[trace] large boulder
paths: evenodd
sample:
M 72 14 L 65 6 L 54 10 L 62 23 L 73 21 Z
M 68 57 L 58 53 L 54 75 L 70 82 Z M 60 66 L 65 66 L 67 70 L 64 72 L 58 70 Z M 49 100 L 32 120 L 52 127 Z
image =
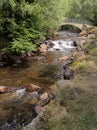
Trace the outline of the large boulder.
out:
M 31 83 L 25 86 L 27 91 L 31 92 L 38 91 L 38 93 L 41 89 L 42 88 L 38 86 Z
M 47 45 L 45 44 L 41 44 L 38 48 L 39 52 L 42 53 L 46 53 L 48 48 L 47 49 Z
M 4 93 L 9 91 L 9 87 L 5 86 L 0 86 L 0 93 Z
M 95 35 L 93 34 L 89 34 L 88 37 L 90 39 L 95 39 Z
M 54 43 L 53 42 L 49 42 L 48 47 L 48 48 L 52 48 L 54 45 Z
M 83 50 L 86 43 L 87 43 L 86 40 L 87 39 L 83 39 L 81 40 L 80 38 L 79 43 L 77 47 L 78 52 L 79 51 Z
M 85 31 L 81 31 L 83 32 L 80 32 L 78 36 L 80 37 L 85 36 L 87 36 L 87 32 Z
M 73 53 L 72 57 L 77 61 L 81 61 L 85 60 L 86 56 L 84 51 L 80 51 Z
M 40 99 L 36 106 L 35 105 L 34 110 L 36 114 L 40 114 L 40 113 L 45 105 L 46 105 L 52 100 L 50 99 L 54 99 L 56 97 L 52 94 L 48 94 L 47 92 L 44 92 L 40 97 Z
M 45 92 L 40 96 L 40 100 L 37 105 L 42 107 L 48 104 L 49 103 L 51 98 L 50 97 L 48 93 L 46 92 Z
M 20 88 L 11 87 L 5 86 L 0 86 L 0 93 L 4 93 L 11 92 L 15 90 L 20 89 Z

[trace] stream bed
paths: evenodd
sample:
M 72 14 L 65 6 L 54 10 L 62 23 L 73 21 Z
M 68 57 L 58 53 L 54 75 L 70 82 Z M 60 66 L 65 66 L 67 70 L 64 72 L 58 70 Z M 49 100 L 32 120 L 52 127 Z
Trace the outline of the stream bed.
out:
M 69 39 L 70 38 L 66 38 L 66 33 L 68 36 L 69 37 L 73 37 L 73 38 L 77 36 L 77 34 L 75 33 L 60 32 L 59 40 L 52 41 L 54 45 L 53 47 L 48 50 L 46 54 L 40 54 L 40 55 L 33 58 L 34 57 L 31 57 L 24 63 L 16 67 L 12 67 L 0 68 L 0 85 L 15 87 L 25 86 L 26 84 L 31 83 L 32 83 L 41 87 L 42 89 L 41 93 L 46 92 L 51 92 L 50 86 L 55 83 L 56 80 L 61 80 L 63 77 L 62 72 L 63 74 L 63 65 L 64 65 L 66 61 L 59 61 L 59 57 L 60 58 L 64 56 L 70 56 L 71 54 L 71 49 L 73 49 L 75 48 L 72 43 L 74 42 Z M 18 97 L 15 92 L 10 92 L 12 93 L 1 94 L 0 97 L 0 130 L 18 130 L 22 127 L 21 126 L 28 124 L 33 119 L 37 116 L 34 111 L 33 108 L 35 105 L 37 101 L 37 98 L 32 96 L 34 94 L 28 93 L 26 93 L 26 94 L 22 96 L 22 95 Z M 61 74 L 58 78 L 54 78 L 59 74 Z M 65 35 L 65 40 L 64 38 Z

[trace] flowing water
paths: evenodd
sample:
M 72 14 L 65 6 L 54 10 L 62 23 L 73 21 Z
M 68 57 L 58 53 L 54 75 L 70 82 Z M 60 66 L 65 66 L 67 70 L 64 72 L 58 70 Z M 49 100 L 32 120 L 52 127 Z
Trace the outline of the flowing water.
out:
M 47 91 L 45 92 L 49 92 L 51 91 L 49 87 L 51 85 L 55 83 L 55 80 L 58 80 L 64 77 L 62 77 L 63 69 L 63 65 L 65 64 L 65 60 L 64 62 L 59 61 L 59 58 L 63 56 L 70 55 L 70 50 L 74 47 L 72 43 L 73 43 L 70 39 L 66 38 L 66 34 L 72 37 L 77 36 L 77 34 L 64 32 L 60 32 L 60 35 L 59 40 L 52 41 L 54 45 L 52 48 L 50 48 L 46 54 L 42 54 L 33 58 L 34 57 L 27 59 L 29 60 L 24 63 L 23 63 L 17 67 L 12 67 L 0 68 L 0 85 L 2 85 L 14 87 L 24 86 L 29 83 L 32 83 L 41 87 L 42 88 L 42 92 Z M 36 102 L 36 98 L 33 102 L 30 95 L 29 97 L 29 93 L 28 92 L 25 96 L 21 96 L 17 98 L 16 93 L 8 93 L 6 94 L 1 94 L 0 97 L 0 130 L 19 130 L 20 126 L 24 124 L 24 125 L 30 122 L 36 115 L 33 111 L 33 106 L 34 106 Z M 58 77 L 59 79 L 55 79 L 56 75 L 60 74 L 61 73 L 60 77 Z M 63 36 L 65 36 L 65 41 Z

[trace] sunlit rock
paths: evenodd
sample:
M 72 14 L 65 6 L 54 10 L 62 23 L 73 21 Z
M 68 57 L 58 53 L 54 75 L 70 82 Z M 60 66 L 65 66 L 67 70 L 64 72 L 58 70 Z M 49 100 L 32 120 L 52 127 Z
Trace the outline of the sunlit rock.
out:
M 44 53 L 48 52 L 47 51 L 47 47 L 46 44 L 41 44 L 38 48 L 39 52 Z
M 4 93 L 11 92 L 15 90 L 17 90 L 17 88 L 13 87 L 1 86 L 0 87 L 0 93 Z
M 83 36 L 87 36 L 87 32 L 85 31 L 83 31 L 79 33 L 79 37 Z
M 48 93 L 47 92 L 43 93 L 40 97 L 40 100 L 37 105 L 41 106 L 42 107 L 46 105 L 50 102 L 50 98 Z
M 30 83 L 30 85 L 29 83 L 26 87 L 25 85 L 27 91 L 32 92 L 36 91 L 40 91 L 41 89 L 42 88 L 38 86 Z

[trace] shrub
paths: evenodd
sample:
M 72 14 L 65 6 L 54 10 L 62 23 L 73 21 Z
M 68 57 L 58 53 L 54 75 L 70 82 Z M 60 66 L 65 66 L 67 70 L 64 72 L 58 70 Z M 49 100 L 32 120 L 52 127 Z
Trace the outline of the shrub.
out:
M 78 72 L 83 72 L 86 68 L 88 66 L 88 62 L 87 61 L 83 61 L 81 62 L 74 62 L 72 66 L 73 70 L 80 71 Z
M 14 39 L 12 43 L 11 41 L 11 45 L 6 48 L 2 49 L 3 52 L 7 54 L 11 53 L 14 54 L 22 54 L 27 52 L 28 51 L 35 51 L 36 50 L 36 46 L 30 42 L 25 39 L 19 38 L 15 39 Z

